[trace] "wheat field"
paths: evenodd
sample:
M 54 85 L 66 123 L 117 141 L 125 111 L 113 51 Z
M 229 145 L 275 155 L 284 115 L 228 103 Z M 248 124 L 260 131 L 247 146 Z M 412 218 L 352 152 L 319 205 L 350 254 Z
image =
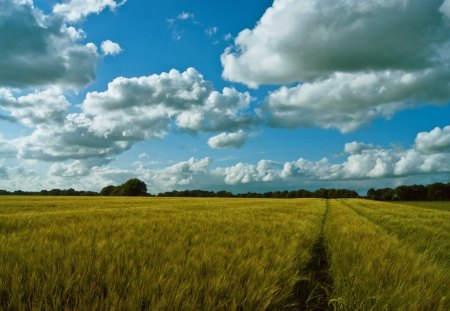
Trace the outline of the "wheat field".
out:
M 448 211 L 409 205 L 350 199 L 327 200 L 323 199 L 288 199 L 151 198 L 57 197 L 28 197 L 2 196 L 0 202 L 0 310 L 318 310 L 450 310 L 450 294 L 449 233 L 450 215 Z

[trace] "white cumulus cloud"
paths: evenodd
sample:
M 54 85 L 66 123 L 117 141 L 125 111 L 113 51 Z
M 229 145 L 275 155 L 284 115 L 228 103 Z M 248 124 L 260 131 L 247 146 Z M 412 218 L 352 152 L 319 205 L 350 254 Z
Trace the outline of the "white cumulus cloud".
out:
M 104 92 L 91 92 L 87 94 L 81 106 L 81 113 L 68 113 L 63 109 L 68 105 L 64 96 L 48 92 L 32 94 L 15 100 L 9 92 L 0 93 L 11 101 L 23 101 L 22 109 L 16 111 L 19 107 L 16 102 L 3 109 L 10 110 L 12 117 L 35 128 L 31 135 L 18 138 L 14 141 L 21 158 L 54 161 L 101 159 L 108 162 L 117 155 L 129 149 L 134 143 L 151 139 L 162 139 L 173 128 L 190 132 L 214 132 L 219 131 L 236 132 L 253 124 L 255 117 L 249 109 L 251 98 L 248 93 L 242 93 L 230 88 L 224 88 L 222 92 L 215 91 L 210 82 L 206 81 L 200 73 L 191 67 L 184 72 L 175 70 L 157 75 L 132 78 L 115 78 Z M 54 116 L 54 121 L 42 122 L 45 115 L 50 118 L 50 111 Z M 47 96 L 47 101 L 43 100 Z
M 101 48 L 104 55 L 116 55 L 120 54 L 123 50 L 118 43 L 116 43 L 110 40 L 106 40 L 101 43 Z
M 376 118 L 389 118 L 399 110 L 426 104 L 446 104 L 450 98 L 449 50 L 450 42 L 449 32 L 450 28 L 448 1 L 396 0 L 366 1 L 354 0 L 277 0 L 264 14 L 254 28 L 241 31 L 231 47 L 227 48 L 221 57 L 224 78 L 236 82 L 241 82 L 253 87 L 263 84 L 299 83 L 274 91 L 267 97 L 264 110 L 269 117 L 269 125 L 276 127 L 309 127 L 336 128 L 343 132 L 352 131 Z
M 58 85 L 62 87 L 82 87 L 94 80 L 98 56 L 96 46 L 91 43 L 80 43 L 83 36 L 82 30 L 67 26 L 61 19 L 53 15 L 45 15 L 30 2 L 9 0 L 2 0 L 0 4 L 0 59 L 0 87 L 7 87 L 22 88 Z M 15 35 L 21 36 L 19 40 Z
M 269 124 L 278 127 L 311 127 L 336 128 L 343 132 L 352 131 L 378 117 L 390 117 L 398 110 L 425 104 L 421 101 L 437 104 L 443 104 L 450 96 L 450 71 L 444 69 L 426 70 L 411 74 L 400 71 L 355 73 L 336 73 L 325 79 L 290 87 L 283 87 L 269 94 L 263 107 L 269 114 Z
M 450 126 L 447 126 L 443 128 L 436 127 L 432 131 L 428 132 L 422 132 L 418 134 L 415 141 L 416 149 L 424 153 L 428 153 L 445 152 L 450 153 Z
M 211 137 L 208 141 L 208 145 L 212 148 L 217 149 L 235 147 L 233 148 L 238 148 L 242 146 L 245 142 L 246 137 L 244 132 L 242 130 L 238 130 L 240 131 L 229 133 L 221 133 L 215 136 Z
M 81 20 L 87 16 L 91 14 L 98 14 L 106 9 L 114 10 L 118 7 L 124 4 L 126 0 L 121 1 L 121 2 L 113 0 L 69 0 L 62 3 L 58 3 L 53 7 L 53 11 L 55 14 L 63 16 L 67 21 L 72 22 L 76 22 Z
M 312 161 L 301 158 L 297 160 L 283 163 L 274 161 L 262 160 L 256 164 L 239 163 L 233 166 L 223 169 L 225 177 L 224 181 L 228 184 L 243 184 L 259 182 L 271 182 L 275 181 L 282 182 L 294 178 L 303 178 L 311 180 L 333 181 L 346 180 L 366 180 L 380 178 L 397 178 L 418 175 L 450 173 L 450 149 L 441 147 L 448 143 L 446 133 L 450 127 L 446 127 L 443 129 L 437 128 L 429 132 L 419 133 L 416 138 L 416 143 L 409 149 L 386 149 L 369 144 L 353 142 L 346 144 L 344 149 L 348 156 L 345 161 L 338 163 L 332 163 L 327 157 L 317 161 Z M 435 138 L 436 144 L 431 146 L 425 143 L 431 136 Z
M 41 91 L 36 91 L 32 93 L 15 98 L 11 92 L 0 92 L 0 108 L 1 108 L 10 113 L 10 118 L 29 127 L 34 127 L 39 124 L 63 123 L 69 103 L 59 89 L 55 88 L 52 88 Z

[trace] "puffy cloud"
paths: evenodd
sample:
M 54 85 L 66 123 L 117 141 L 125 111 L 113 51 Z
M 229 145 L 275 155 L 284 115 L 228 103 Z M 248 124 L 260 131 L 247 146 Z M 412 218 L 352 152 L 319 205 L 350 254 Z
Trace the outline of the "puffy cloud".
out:
M 363 1 L 356 0 L 318 1 L 277 0 L 264 14 L 254 29 L 244 29 L 235 40 L 235 50 L 228 50 L 221 56 L 224 69 L 224 77 L 234 81 L 247 83 L 253 85 L 264 83 L 283 83 L 321 78 L 335 72 L 347 72 L 397 70 L 415 71 L 425 69 L 443 61 L 441 53 L 449 40 L 446 34 L 449 26 L 441 12 L 446 7 L 441 0 L 435 0 L 424 2 L 420 0 L 397 0 Z
M 53 176 L 69 177 L 78 176 L 85 176 L 89 173 L 90 169 L 90 168 L 84 165 L 78 160 L 68 164 L 56 163 L 52 164 L 51 168 L 50 166 L 49 174 Z
M 418 134 L 414 145 L 410 149 L 392 148 L 384 148 L 370 144 L 352 142 L 345 144 L 344 151 L 347 156 L 342 162 L 336 162 L 326 158 L 316 161 L 300 158 L 294 161 L 284 162 L 262 160 L 255 164 L 239 163 L 226 167 L 211 168 L 212 159 L 208 158 L 198 159 L 193 158 L 161 169 L 147 168 L 145 163 L 137 162 L 135 170 L 125 170 L 105 165 L 113 160 L 114 156 L 122 152 L 131 146 L 131 142 L 104 139 L 89 130 L 91 120 L 82 118 L 82 114 L 72 114 L 59 132 L 47 132 L 40 124 L 31 136 L 16 141 L 20 157 L 64 162 L 51 164 L 48 174 L 50 185 L 82 186 L 86 189 L 97 189 L 99 185 L 123 182 L 126 178 L 137 177 L 145 180 L 153 193 L 162 191 L 199 188 L 216 190 L 228 187 L 240 191 L 246 189 L 258 190 L 253 185 L 267 189 L 294 188 L 301 184 L 306 185 L 327 186 L 359 180 L 364 181 L 356 186 L 361 187 L 372 180 L 388 179 L 395 180 L 409 178 L 416 176 L 433 176 L 450 173 L 450 150 L 443 148 L 434 149 L 425 142 L 434 141 L 440 146 L 440 137 L 447 135 L 448 127 Z
M 50 167 L 45 185 L 35 171 L 27 170 L 27 187 L 34 189 L 57 187 L 98 190 L 109 184 L 119 184 L 129 178 L 138 177 L 145 181 L 152 193 L 174 190 L 193 189 L 217 190 L 226 189 L 242 192 L 248 190 L 254 191 L 284 189 L 348 186 L 363 191 L 370 187 L 376 187 L 373 181 L 382 182 L 389 186 L 396 186 L 398 182 L 428 182 L 431 175 L 433 182 L 450 173 L 450 151 L 446 149 L 434 149 L 422 142 L 431 137 L 438 137 L 436 141 L 448 131 L 447 127 L 417 134 L 415 145 L 408 149 L 394 148 L 384 148 L 370 144 L 352 142 L 345 145 L 344 150 L 347 155 L 345 159 L 337 162 L 324 158 L 315 162 L 302 158 L 293 161 L 285 162 L 262 160 L 255 164 L 239 163 L 226 167 L 213 167 L 211 158 L 198 159 L 194 158 L 158 169 L 145 167 L 152 163 L 135 162 L 136 169 L 122 169 L 111 166 L 108 156 L 122 151 L 109 150 L 113 145 L 97 146 L 98 141 L 93 141 L 89 147 L 82 135 L 75 135 L 81 142 L 73 141 L 74 149 L 61 148 L 61 144 L 72 145 L 67 142 L 61 143 L 56 140 L 55 146 L 45 145 L 49 152 L 34 157 L 62 160 L 76 157 L 76 149 L 82 149 L 77 160 L 69 162 L 54 163 Z M 12 176 L 7 170 L 10 180 L 8 184 L 0 182 L 0 186 L 9 189 L 16 187 L 21 188 L 19 172 Z M 35 146 L 35 150 L 42 150 L 44 146 Z M 104 152 L 105 154 L 96 156 L 94 152 Z
M 170 191 L 176 189 L 181 190 L 199 188 L 205 189 L 213 184 L 217 185 L 223 183 L 223 177 L 210 170 L 211 158 L 205 158 L 199 159 L 191 158 L 189 160 L 180 162 L 167 167 L 156 169 L 149 169 L 141 162 L 136 162 L 136 169 L 122 169 L 108 165 L 104 166 L 96 165 L 101 164 L 94 161 L 77 160 L 72 162 L 54 164 L 49 168 L 47 179 L 48 185 L 44 185 L 44 188 L 50 188 L 54 185 L 60 188 L 67 188 L 72 187 L 78 189 L 89 189 L 98 191 L 103 187 L 107 185 L 118 185 L 130 178 L 139 178 L 145 181 L 151 193 Z M 42 188 L 42 185 L 36 188 Z
M 254 118 L 248 110 L 251 98 L 248 93 L 240 93 L 234 89 L 226 88 L 221 93 L 214 90 L 211 83 L 203 79 L 202 75 L 192 68 L 183 72 L 172 70 L 168 73 L 136 78 L 118 78 L 109 83 L 107 91 L 88 93 L 81 106 L 81 112 L 66 115 L 64 120 L 60 121 L 61 108 L 67 104 L 64 97 L 54 95 L 53 101 L 48 93 L 38 93 L 27 96 L 22 101 L 29 106 L 28 110 L 20 109 L 22 123 L 26 122 L 36 127 L 32 134 L 15 140 L 21 158 L 54 161 L 93 159 L 102 159 L 107 162 L 117 155 L 129 149 L 135 142 L 164 137 L 173 125 L 180 129 L 192 132 L 207 131 L 233 131 L 250 125 Z M 41 111 L 49 117 L 49 109 L 54 109 L 55 118 L 58 122 L 40 122 Z M 47 102 L 39 99 L 47 97 Z M 12 109 L 19 109 L 17 104 Z M 43 107 L 50 107 L 46 111 Z M 4 97 L 8 97 L 5 91 Z
M 303 84 L 293 87 L 283 87 L 272 93 L 267 97 L 264 109 L 269 113 L 269 124 L 278 127 L 309 127 L 316 126 L 324 128 L 337 128 L 344 132 L 352 131 L 377 117 L 390 117 L 397 111 L 408 106 L 412 107 L 421 101 L 438 104 L 444 103 L 450 96 L 450 75 L 447 69 L 437 69 L 411 73 L 407 73 L 400 71 L 371 72 L 363 73 L 336 73 L 326 79 Z
M 106 163 L 105 161 L 96 159 L 91 159 L 87 160 L 76 160 L 72 162 L 66 163 L 55 163 L 51 165 L 48 174 L 49 176 L 68 177 L 79 177 L 86 176 L 90 174 L 93 167 L 97 167 L 102 165 Z
M 23 87 L 53 85 L 57 84 L 68 87 L 78 87 L 83 86 L 94 80 L 98 55 L 96 47 L 93 43 L 83 44 L 78 41 L 83 37 L 82 31 L 65 25 L 61 19 L 51 15 L 46 15 L 32 5 L 32 1 L 25 1 L 5 0 L 0 2 L 0 61 L 0 86 Z
M 212 148 L 217 149 L 224 148 L 228 148 L 232 147 L 237 148 L 241 147 L 245 142 L 246 136 L 245 138 L 245 133 L 241 130 L 239 130 L 239 131 L 231 133 L 221 133 L 215 136 L 211 137 L 208 141 L 208 145 Z
M 416 149 L 424 153 L 450 152 L 450 126 L 447 126 L 442 129 L 438 127 L 434 128 L 431 132 L 422 132 L 418 134 L 415 141 Z
M 264 109 L 269 117 L 269 124 L 276 127 L 310 127 L 337 128 L 343 132 L 352 131 L 375 118 L 392 116 L 396 111 L 421 104 L 438 104 L 447 103 L 450 97 L 449 50 L 450 11 L 448 1 L 438 0 L 424 2 L 420 0 L 397 0 L 363 1 L 356 0 L 318 1 L 276 0 L 252 30 L 245 29 L 235 38 L 234 46 L 227 49 L 222 55 L 223 77 L 231 81 L 242 82 L 252 87 L 262 84 L 279 84 L 301 82 L 297 86 L 283 87 L 268 96 Z
M 365 150 L 375 149 L 376 147 L 372 144 L 367 144 L 354 141 L 350 143 L 346 143 L 344 147 L 344 152 L 350 154 L 359 154 L 363 152 Z
M 6 169 L 7 175 L 3 178 L 0 177 L 0 189 L 11 190 L 36 190 L 40 189 L 40 185 L 44 182 L 42 177 L 38 175 L 36 170 L 27 166 L 14 166 L 8 165 Z
M 98 191 L 103 187 L 109 185 L 118 185 L 131 178 L 139 178 L 145 181 L 150 192 L 153 193 L 178 189 L 206 188 L 210 186 L 212 181 L 215 184 L 224 183 L 219 179 L 222 177 L 209 170 L 212 160 L 208 158 L 199 159 L 191 158 L 189 160 L 180 162 L 170 166 L 157 169 L 149 169 L 141 162 L 136 162 L 136 169 L 123 169 L 108 165 L 102 165 L 102 163 L 94 160 L 78 160 L 70 162 L 60 163 L 55 163 L 50 168 L 45 183 L 38 186 L 34 185 L 34 189 L 55 187 L 62 188 L 67 188 L 72 187 L 76 189 L 86 189 Z
M 39 125 L 31 135 L 15 139 L 14 143 L 17 147 L 19 157 L 25 159 L 34 159 L 46 161 L 63 161 L 73 159 L 104 159 L 108 161 L 114 156 L 123 152 L 131 147 L 131 143 L 124 141 L 109 140 L 97 135 L 91 131 L 90 126 L 92 121 L 83 114 L 69 114 L 62 126 L 55 126 Z
M 62 3 L 56 4 L 53 8 L 53 12 L 58 15 L 62 16 L 68 21 L 72 22 L 76 22 L 81 20 L 87 16 L 91 14 L 98 14 L 107 8 L 111 10 L 115 10 L 118 7 L 124 4 L 126 0 L 121 1 L 121 2 L 113 0 L 69 0 Z
M 260 182 L 268 182 L 276 180 L 281 177 L 281 172 L 282 166 L 278 163 L 273 161 L 267 160 L 261 160 L 255 165 L 247 164 L 243 163 L 239 163 L 233 166 L 225 168 L 224 171 L 225 177 L 224 181 L 228 184 L 232 184 Z
M 450 150 L 443 148 L 434 149 L 430 146 L 425 144 L 426 138 L 439 136 L 444 137 L 443 132 L 448 131 L 449 126 L 442 129 L 435 129 L 429 132 L 419 133 L 416 139 L 416 143 L 411 149 L 385 149 L 369 144 L 354 142 L 345 145 L 345 152 L 349 154 L 346 160 L 341 163 L 332 163 L 326 158 L 319 161 L 311 161 L 301 158 L 295 161 L 283 163 L 263 160 L 256 165 L 242 163 L 223 169 L 225 177 L 224 181 L 228 184 L 243 184 L 255 182 L 285 181 L 291 178 L 306 178 L 312 180 L 332 181 L 347 180 L 361 180 L 365 179 L 403 177 L 431 174 L 450 173 Z M 438 147 L 440 139 L 436 139 Z
M 137 170 L 138 175 L 142 177 L 149 185 L 149 189 L 153 189 L 153 191 L 165 191 L 177 189 L 188 189 L 195 187 L 207 186 L 209 181 L 214 178 L 214 173 L 210 172 L 209 167 L 212 161 L 211 159 L 206 157 L 206 158 L 199 159 L 191 158 L 187 161 L 180 162 L 165 168 L 157 170 L 148 170 L 142 165 L 139 166 Z
M 108 85 L 108 90 L 104 92 L 96 92 L 88 93 L 83 104 L 83 110 L 85 115 L 92 120 L 90 127 L 97 135 L 107 137 L 114 137 L 126 140 L 141 140 L 158 137 L 163 137 L 167 132 L 172 121 L 182 129 L 193 131 L 210 131 L 231 130 L 250 124 L 252 118 L 244 112 L 248 107 L 251 99 L 249 93 L 240 93 L 234 89 L 226 88 L 220 93 L 214 90 L 211 83 L 204 80 L 202 75 L 192 67 L 183 72 L 172 70 L 167 73 L 136 78 L 117 78 Z
M 39 124 L 63 123 L 67 109 L 69 104 L 64 95 L 62 95 L 60 90 L 53 88 L 48 90 L 39 91 L 15 98 L 12 93 L 6 91 L 2 93 L 0 91 L 0 108 L 1 108 L 9 112 L 11 120 L 17 121 L 29 127 L 33 127 Z
M 90 163 L 90 162 L 76 160 L 68 163 L 56 163 L 50 167 L 50 168 L 44 182 L 41 182 L 37 189 L 42 188 L 49 189 L 54 187 L 61 188 L 73 188 L 79 190 L 85 189 L 86 190 L 100 191 L 104 187 L 108 185 L 118 185 L 131 178 L 136 178 L 136 172 L 130 170 L 107 166 L 96 166 L 90 167 L 90 164 L 95 164 L 94 162 Z
M 110 40 L 106 40 L 102 42 L 101 47 L 102 51 L 104 55 L 115 55 L 119 54 L 123 51 L 119 44 L 114 42 Z

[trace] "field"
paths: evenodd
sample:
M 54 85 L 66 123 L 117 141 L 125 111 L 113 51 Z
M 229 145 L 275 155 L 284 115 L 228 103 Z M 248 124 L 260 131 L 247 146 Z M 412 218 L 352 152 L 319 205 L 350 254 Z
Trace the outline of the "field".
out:
M 408 203 L 396 204 L 354 199 L 327 200 L 319 199 L 218 199 L 66 197 L 21 197 L 5 196 L 0 198 L 0 310 L 11 310 L 309 310 L 450 310 L 450 203 L 439 203 L 439 208 Z

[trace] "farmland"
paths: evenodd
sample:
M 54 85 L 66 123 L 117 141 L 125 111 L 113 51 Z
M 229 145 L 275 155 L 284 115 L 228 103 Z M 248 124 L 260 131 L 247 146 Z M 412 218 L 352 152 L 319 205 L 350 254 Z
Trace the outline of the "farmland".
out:
M 39 310 L 45 309 L 134 310 L 291 310 L 321 308 L 341 310 L 450 310 L 450 257 L 450 213 L 444 209 L 352 199 L 293 199 L 289 200 L 261 199 L 176 198 L 26 197 L 4 196 L 0 202 L 0 309 Z

